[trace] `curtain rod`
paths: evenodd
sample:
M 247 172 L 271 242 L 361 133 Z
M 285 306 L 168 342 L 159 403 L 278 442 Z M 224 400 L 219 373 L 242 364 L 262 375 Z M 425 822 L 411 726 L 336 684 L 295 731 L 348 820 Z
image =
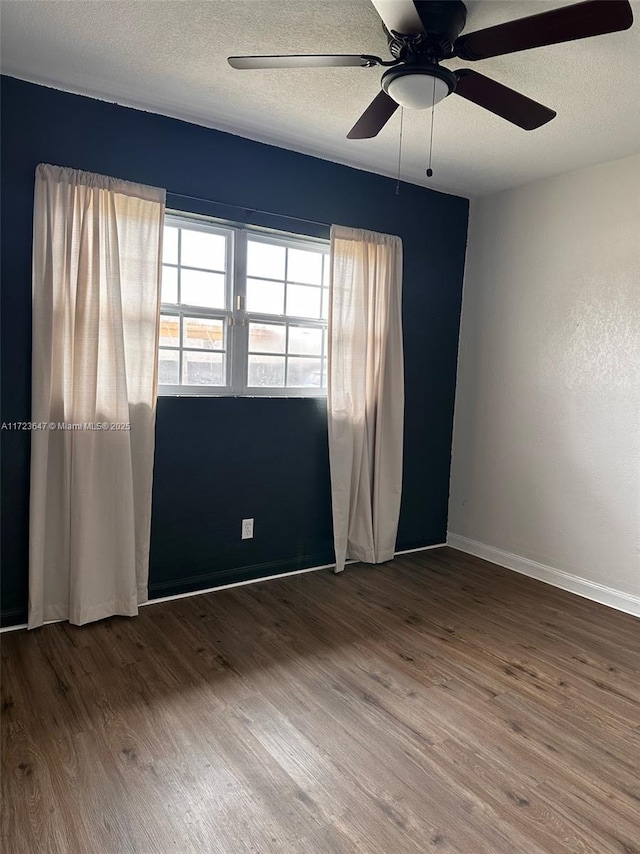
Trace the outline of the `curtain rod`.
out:
M 167 191 L 167 196 L 187 199 L 203 203 L 217 205 L 242 211 L 264 215 L 277 218 L 284 219 L 320 226 L 326 228 L 331 228 L 331 224 L 304 218 L 271 212 L 246 206 L 242 206 L 226 202 L 219 201 L 183 194 Z

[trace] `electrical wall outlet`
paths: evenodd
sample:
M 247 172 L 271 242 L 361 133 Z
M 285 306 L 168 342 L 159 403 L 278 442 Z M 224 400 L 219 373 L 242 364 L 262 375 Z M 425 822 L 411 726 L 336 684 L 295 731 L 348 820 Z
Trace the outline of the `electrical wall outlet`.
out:
M 254 534 L 254 518 L 248 519 L 242 519 L 242 539 L 249 539 L 253 538 Z

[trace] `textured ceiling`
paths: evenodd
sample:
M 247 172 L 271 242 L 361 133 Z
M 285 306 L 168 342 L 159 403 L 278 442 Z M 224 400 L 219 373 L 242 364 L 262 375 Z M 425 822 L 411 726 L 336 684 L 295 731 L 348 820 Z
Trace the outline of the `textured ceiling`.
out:
M 227 54 L 298 53 L 371 53 L 389 58 L 379 18 L 369 0 L 187 0 L 123 0 L 104 2 L 97 0 L 1 0 L 2 72 L 16 77 L 176 117 L 394 177 L 398 166 L 400 110 L 375 140 L 347 141 L 346 134 L 366 105 L 377 94 L 380 69 L 349 68 L 285 71 L 233 71 L 226 62 Z M 477 62 L 472 67 L 557 110 L 558 117 L 538 131 L 526 132 L 454 95 L 436 106 L 432 179 L 425 178 L 430 113 L 404 111 L 403 180 L 470 197 L 544 177 L 631 155 L 640 150 L 640 2 L 633 0 L 635 25 L 628 31 Z M 469 0 L 466 32 L 567 4 L 541 0 Z M 469 64 L 451 61 L 450 68 Z

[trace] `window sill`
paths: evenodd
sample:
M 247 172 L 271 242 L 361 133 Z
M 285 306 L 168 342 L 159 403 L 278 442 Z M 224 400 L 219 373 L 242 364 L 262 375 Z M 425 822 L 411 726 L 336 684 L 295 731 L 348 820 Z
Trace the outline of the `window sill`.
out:
M 158 398 L 202 398 L 225 399 L 285 399 L 289 400 L 293 399 L 300 400 L 308 399 L 319 400 L 327 400 L 327 394 L 314 394 L 310 393 L 300 394 L 268 393 L 257 393 L 237 394 L 224 392 L 218 393 L 188 391 L 165 392 L 158 392 Z

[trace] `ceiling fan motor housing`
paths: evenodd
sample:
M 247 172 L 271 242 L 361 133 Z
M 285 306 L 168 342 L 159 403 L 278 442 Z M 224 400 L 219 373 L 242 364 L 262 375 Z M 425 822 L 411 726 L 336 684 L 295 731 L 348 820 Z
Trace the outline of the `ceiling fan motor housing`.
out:
M 454 44 L 466 24 L 466 7 L 462 0 L 414 0 L 424 27 L 424 32 L 416 34 L 399 33 L 387 31 L 390 51 L 395 58 L 405 61 L 420 57 L 434 61 L 452 57 L 454 53 Z

